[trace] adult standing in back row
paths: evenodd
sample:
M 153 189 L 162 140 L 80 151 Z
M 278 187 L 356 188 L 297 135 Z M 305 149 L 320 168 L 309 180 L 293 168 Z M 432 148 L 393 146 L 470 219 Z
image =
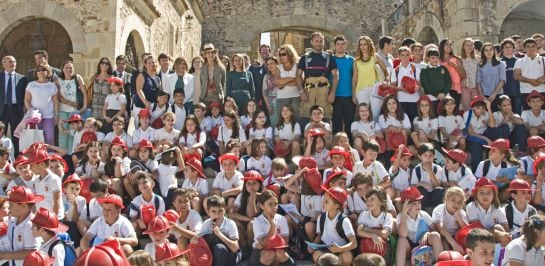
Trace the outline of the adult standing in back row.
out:
M 329 121 L 332 116 L 332 108 L 331 104 L 334 102 L 338 81 L 338 74 L 336 62 L 329 53 L 323 51 L 324 45 L 324 37 L 322 33 L 318 32 L 314 32 L 311 37 L 312 51 L 306 54 L 300 58 L 298 65 L 296 80 L 298 89 L 301 95 L 301 104 L 300 108 L 301 126 L 304 127 L 309 121 L 311 107 L 315 105 L 321 106 L 324 110 L 324 117 Z M 332 78 L 331 85 L 328 78 L 331 74 Z
M 356 84 L 357 79 L 357 75 L 353 75 L 355 70 L 354 66 L 355 58 L 347 54 L 347 41 L 343 34 L 335 37 L 333 41 L 335 46 L 335 54 L 334 58 L 338 67 L 339 81 L 337 89 L 335 93 L 335 99 L 333 103 L 333 110 L 332 129 L 334 134 L 338 132 L 343 131 L 347 133 L 351 140 L 351 133 L 350 128 L 355 116 L 355 105 L 352 100 L 352 86 Z
M 201 102 L 203 102 L 208 106 L 213 102 L 218 102 L 222 103 L 225 96 L 226 72 L 225 68 L 218 56 L 215 48 L 213 44 L 205 44 L 204 47 L 205 62 L 201 70 L 200 81 L 201 84 L 200 97 Z

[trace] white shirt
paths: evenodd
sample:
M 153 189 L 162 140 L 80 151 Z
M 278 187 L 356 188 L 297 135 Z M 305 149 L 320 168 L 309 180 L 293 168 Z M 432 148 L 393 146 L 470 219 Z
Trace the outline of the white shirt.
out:
M 297 88 L 297 86 L 284 86 L 283 88 L 278 90 L 277 95 L 277 99 L 284 99 L 297 97 L 301 96 Z M 280 76 L 281 78 L 292 77 L 296 77 L 297 66 L 294 64 L 290 70 L 286 70 L 282 64 L 278 64 L 278 68 L 280 71 Z
M 295 123 L 292 131 L 292 124 L 290 123 L 284 123 L 281 128 L 276 127 L 274 131 L 275 138 L 276 137 L 278 137 L 283 140 L 292 140 L 297 138 L 297 136 L 301 136 L 301 129 L 299 123 Z
M 338 217 L 342 213 L 338 213 L 333 219 L 329 219 L 327 212 L 326 213 L 324 225 L 324 230 L 323 234 L 320 230 L 320 226 L 321 217 L 318 218 L 317 223 L 316 229 L 316 233 L 321 235 L 321 241 L 327 245 L 331 245 L 335 243 L 340 246 L 347 244 L 347 241 L 339 236 L 337 232 L 336 228 Z M 342 227 L 346 237 L 355 236 L 354 230 L 350 221 L 346 216 L 342 221 Z
M 164 197 L 166 197 L 170 188 L 176 188 L 178 183 L 177 179 L 175 175 L 178 170 L 179 170 L 177 165 L 168 165 L 161 163 L 160 165 L 159 163 L 157 170 L 158 170 L 158 174 L 157 179 L 161 194 Z
M 537 116 L 533 114 L 531 110 L 524 110 L 523 112 L 522 110 L 521 116 L 524 122 L 525 123 L 532 127 L 536 127 L 542 125 L 545 121 L 545 110 L 540 110 L 540 114 Z
M 249 170 L 255 170 L 259 171 L 262 176 L 266 176 L 270 174 L 271 172 L 272 161 L 268 156 L 264 155 L 259 158 L 253 157 L 251 157 L 247 160 L 245 169 L 240 169 L 239 167 L 239 171 L 243 172 Z
M 324 126 L 323 129 L 330 133 L 332 132 L 332 129 L 330 124 L 326 122 L 321 121 L 320 123 Z M 308 123 L 307 123 L 304 130 L 306 132 L 310 127 L 312 123 L 312 121 Z
M 183 88 L 185 96 L 184 103 L 191 102 L 193 101 L 193 97 L 195 93 L 195 89 L 194 82 L 195 84 L 195 79 L 194 75 L 187 73 L 186 72 L 183 76 L 184 88 Z M 170 97 L 169 101 L 172 105 L 174 102 L 174 92 L 176 84 L 180 76 L 176 73 L 172 73 L 167 75 L 162 79 L 163 85 L 163 89 L 169 93 Z
M 97 238 L 102 241 L 108 237 L 119 237 L 123 238 L 136 237 L 135 231 L 131 223 L 128 219 L 121 215 L 120 214 L 118 218 L 112 225 L 108 225 L 104 219 L 104 217 L 100 217 L 92 223 L 90 227 L 86 233 Z
M 523 236 L 518 238 L 511 241 L 505 248 L 505 253 L 504 257 L 502 261 L 502 266 L 509 266 L 511 261 L 519 263 L 522 265 L 527 266 L 545 265 L 544 256 L 545 258 L 545 247 L 538 248 L 532 247 L 528 252 L 526 242 Z
M 513 211 L 513 224 L 511 228 L 511 232 L 510 232 L 513 238 L 519 237 L 522 233 L 522 227 L 523 225 L 529 217 L 530 211 L 533 207 L 528 204 L 527 204 L 525 209 L 521 212 L 519 211 L 515 205 L 515 201 L 514 200 L 510 202 L 510 203 Z M 507 204 L 506 206 L 502 208 L 507 217 Z
M 353 175 L 352 172 L 347 169 L 343 167 L 342 170 L 346 172 L 345 176 L 346 178 L 346 186 L 348 187 L 350 186 Z M 328 168 L 323 171 L 322 179 L 323 177 L 322 184 L 323 184 L 327 186 L 327 184 L 325 184 L 327 180 L 328 176 L 333 169 L 334 168 Z
M 64 266 L 65 260 L 65 251 L 64 246 L 60 243 L 58 243 L 58 244 L 54 246 L 52 252 L 51 257 L 54 257 L 54 261 L 52 265 L 53 266 Z M 48 253 L 51 246 L 57 239 L 57 237 L 54 237 L 49 240 L 41 245 L 39 249 L 41 251 L 45 252 L 46 254 Z
M 432 184 L 431 179 L 431 178 L 427 172 L 422 168 L 422 164 L 421 163 L 417 165 L 416 165 L 412 172 L 411 177 L 411 184 L 414 185 L 418 184 L 420 182 L 427 183 L 431 185 Z M 442 169 L 439 165 L 433 164 L 432 165 L 432 171 L 437 170 L 438 171 L 434 171 L 436 178 L 441 175 Z M 417 168 L 420 168 L 420 181 L 417 174 L 417 173 Z
M 380 130 L 379 124 L 374 121 L 367 122 L 359 121 L 353 121 L 351 125 L 351 133 L 354 135 L 358 133 L 365 133 L 368 137 L 370 136 L 374 136 L 376 131 Z
M 207 179 L 202 178 L 198 178 L 196 183 L 194 184 L 187 178 L 185 178 L 182 184 L 182 188 L 187 189 L 194 189 L 198 192 L 200 196 L 207 196 L 209 193 L 209 191 Z
M 472 172 L 470 168 L 464 165 L 455 172 L 448 170 L 445 167 L 437 176 L 441 182 L 456 182 L 465 192 L 472 191 L 476 183 L 476 179 Z M 464 174 L 462 177 L 462 167 L 465 167 Z M 447 178 L 447 171 L 448 173 L 448 181 Z
M 180 131 L 174 128 L 172 130 L 170 133 L 166 131 L 164 127 L 163 128 L 157 129 L 155 132 L 154 136 L 153 141 L 168 140 L 174 143 L 176 143 L 177 140 L 180 133 Z
M 91 198 L 91 200 L 89 202 L 89 215 L 90 221 L 93 221 L 97 219 L 98 218 L 103 216 L 102 206 L 100 204 L 96 199 L 97 198 Z
M 24 186 L 30 189 L 35 193 L 35 186 L 34 182 L 37 177 L 35 176 L 34 176 L 30 179 L 32 180 L 27 181 L 21 178 L 21 179 L 23 182 Z M 14 186 L 18 186 L 16 182 L 13 180 L 9 182 L 7 188 L 6 187 L 6 192 L 11 190 Z M 19 178 L 18 176 L 17 178 Z
M 490 166 L 485 176 L 484 173 L 484 164 L 486 160 L 484 160 L 479 163 L 475 173 L 476 178 L 477 177 L 486 177 L 494 182 L 500 169 L 502 169 L 502 163 L 500 163 L 496 166 L 491 160 L 490 162 Z M 512 167 L 512 165 L 508 162 L 506 162 L 507 167 Z
M 329 155 L 329 151 L 327 148 L 323 148 L 323 150 L 319 152 L 317 151 L 310 156 L 317 161 L 317 166 L 320 167 L 326 165 L 328 161 L 330 161 Z
M 79 175 L 82 179 L 89 178 L 91 177 L 92 167 L 90 163 L 86 161 L 85 165 L 78 165 L 75 170 L 75 173 Z M 105 164 L 101 161 L 99 161 L 99 164 L 96 171 L 101 174 L 105 173 L 104 172 L 104 168 Z
M 447 209 L 445 204 L 443 203 L 434 208 L 432 215 L 432 220 L 434 224 L 439 224 L 441 223 L 443 227 L 444 228 L 453 236 L 460 228 L 460 227 L 456 221 L 455 217 L 449 213 Z M 462 217 L 465 222 L 469 222 L 465 211 L 462 208 L 461 213 Z
M 262 213 L 261 215 L 256 218 L 253 223 L 254 241 L 251 247 L 255 248 L 258 243 L 260 239 L 268 235 L 271 226 L 267 218 L 266 219 Z M 289 236 L 289 229 L 287 221 L 285 217 L 279 214 L 275 214 L 273 220 L 273 221 L 276 226 L 276 234 L 279 234 L 281 236 Z
M 183 129 L 185 120 L 188 114 L 185 107 L 182 105 L 181 107 L 174 103 L 167 109 L 171 112 L 173 108 L 175 113 L 176 117 L 174 124 L 174 128 L 180 130 L 180 131 Z
M 380 128 L 382 129 L 386 129 L 389 127 L 387 126 L 392 126 L 405 129 L 411 129 L 411 124 L 407 114 L 404 114 L 404 116 L 403 121 L 401 121 L 396 118 L 389 115 L 387 120 L 384 115 L 380 115 L 378 123 Z
M 466 120 L 459 115 L 454 116 L 450 115 L 452 116 L 439 116 L 438 121 L 438 127 L 441 128 L 445 128 L 446 132 L 446 133 L 450 135 L 455 129 L 459 129 L 462 130 L 465 128 L 465 124 Z
M 413 125 L 416 131 L 416 126 L 418 126 L 418 129 L 423 131 L 427 134 L 429 134 L 434 130 L 438 130 L 439 123 L 437 118 L 430 119 L 429 117 L 420 119 L 419 117 L 415 117 L 413 121 Z M 438 139 L 436 135 L 434 139 Z
M 36 203 L 36 209 L 42 207 L 48 210 L 53 211 L 54 202 L 53 193 L 58 192 L 62 193 L 61 178 L 51 172 L 47 176 L 42 179 L 38 176 L 35 180 L 35 187 L 37 195 L 43 195 L 45 199 L 42 201 Z M 59 220 L 64 219 L 64 207 L 62 203 L 62 198 L 58 210 L 57 216 Z
M 16 92 L 16 84 L 17 86 L 16 79 L 16 72 L 14 71 L 10 72 L 4 71 L 5 78 L 4 80 L 5 82 L 4 87 L 6 91 L 3 93 L 5 93 L 5 97 L 7 97 L 7 91 L 9 78 L 11 77 L 12 95 L 12 103 L 15 104 L 17 103 Z M 0 103 L 3 104 L 5 103 Z
M 230 140 L 236 138 L 233 138 L 233 130 L 226 127 L 226 126 L 222 126 L 219 128 L 219 132 L 218 136 L 217 141 L 220 141 L 226 143 Z M 241 143 L 246 141 L 247 140 L 244 129 L 241 127 L 239 127 L 238 136 L 238 138 Z
M 126 96 L 120 92 L 116 94 L 111 93 L 107 95 L 105 99 L 105 103 L 107 107 L 107 110 L 121 110 L 121 107 L 127 103 Z
M 401 191 L 405 189 L 410 186 L 411 176 L 411 170 L 412 169 L 408 168 L 406 170 L 401 168 L 402 167 L 398 167 L 398 171 L 396 175 L 394 176 L 393 177 L 392 167 L 390 167 L 389 172 L 391 176 L 392 182 L 392 186 L 397 190 Z
M 400 64 L 398 65 L 398 69 L 393 71 L 390 75 L 393 77 L 392 82 L 397 82 L 398 86 L 401 87 L 401 81 L 405 76 L 409 77 L 418 81 L 420 80 L 420 68 L 411 65 L 414 63 L 409 63 L 406 68 Z M 416 92 L 411 94 L 404 91 L 398 91 L 397 96 L 400 102 L 409 102 L 416 103 L 420 97 L 419 93 Z M 412 71 L 414 67 L 415 71 Z M 397 76 L 395 75 L 397 71 Z
M 32 98 L 31 103 L 31 107 L 39 110 L 43 118 L 54 118 L 55 114 L 54 110 L 53 97 L 58 91 L 57 87 L 53 82 L 39 83 L 36 81 L 32 81 L 27 85 L 26 91 L 30 93 Z
M 12 252 L 24 250 L 34 250 L 38 248 L 41 242 L 41 238 L 36 238 L 32 236 L 32 224 L 31 220 L 35 217 L 31 212 L 21 223 L 17 224 L 16 222 L 16 218 L 10 217 L 9 221 L 7 234 L 11 244 L 12 244 Z M 14 260 L 16 266 L 23 266 L 23 260 Z
M 347 206 L 350 213 L 356 213 L 360 214 L 364 211 L 368 210 L 364 197 L 359 195 L 357 192 L 353 192 L 355 193 L 350 194 L 347 200 Z M 388 211 L 395 211 L 395 208 L 391 199 L 389 195 L 387 195 L 387 207 Z
M 81 196 L 78 195 L 76 198 L 76 211 L 79 215 L 79 220 L 86 220 L 87 218 L 87 203 L 85 198 Z M 67 197 L 65 193 L 62 196 L 62 200 L 64 205 L 65 213 L 65 221 L 77 222 L 71 220 L 71 213 L 74 206 L 69 202 Z
M 367 229 L 385 229 L 389 231 L 390 232 L 392 232 L 393 226 L 393 222 L 394 220 L 391 214 L 386 212 L 382 212 L 376 217 L 373 216 L 369 210 L 366 210 L 361 213 L 358 218 L 358 224 L 362 225 Z
M 544 76 L 544 59 L 539 54 L 532 60 L 530 57 L 526 56 L 517 60 L 514 66 L 514 69 L 518 69 L 521 71 L 521 75 L 525 78 L 534 79 Z M 536 87 L 529 83 L 524 82 L 520 82 L 520 92 L 525 94 L 529 94 L 532 90 L 536 90 L 541 93 L 545 91 L 545 84 L 542 84 Z
M 148 205 L 152 205 L 155 207 L 157 215 L 162 215 L 165 211 L 165 204 L 163 199 L 159 195 L 153 194 L 152 198 L 148 201 L 147 201 L 143 198 L 142 194 L 141 194 L 137 196 L 131 201 L 131 205 L 132 205 L 138 208 L 142 208 L 140 207 L 145 204 Z M 132 208 L 130 208 L 129 215 L 130 218 L 135 219 L 139 218 L 141 216 L 140 212 Z M 156 204 L 156 198 L 157 196 L 159 205 L 157 207 Z
M 269 127 L 260 129 L 251 128 L 249 131 L 249 139 L 254 139 L 252 138 L 259 139 L 272 139 L 273 135 L 273 132 L 272 127 Z
M 484 210 L 477 202 L 472 202 L 466 205 L 466 210 L 469 222 L 471 223 L 473 222 L 480 221 L 485 228 L 489 229 L 493 228 L 497 224 L 504 225 L 508 224 L 508 222 L 505 213 L 502 209 L 490 206 L 488 210 Z
M 238 230 L 235 222 L 232 220 L 226 217 L 224 217 L 222 223 L 218 226 L 220 231 L 227 237 L 232 240 L 238 240 L 239 238 Z M 209 218 L 203 222 L 201 229 L 198 234 L 198 236 L 202 236 L 206 235 L 213 234 L 212 227 L 212 220 Z
M 206 133 L 203 131 L 198 131 L 200 132 L 188 133 L 185 135 L 181 135 L 179 140 L 179 144 L 189 148 L 196 144 L 200 142 L 206 141 Z
M 217 174 L 215 179 L 212 185 L 212 187 L 216 189 L 220 189 L 222 192 L 228 190 L 238 187 L 243 185 L 243 174 L 236 170 L 234 176 L 229 179 L 225 178 L 225 173 L 222 171 Z
M 117 137 L 118 137 L 124 141 L 127 146 L 127 147 L 131 148 L 133 147 L 133 143 L 132 138 L 130 135 L 125 132 L 124 132 L 120 135 L 116 135 L 115 132 L 111 131 L 113 132 L 109 132 L 104 139 L 105 142 L 111 143 L 114 138 Z
M 417 243 L 419 239 L 416 239 L 416 235 L 420 221 L 421 220 L 423 220 L 428 227 L 428 229 L 432 229 L 432 219 L 428 213 L 422 210 L 421 210 L 417 216 L 415 220 L 408 215 L 406 216 L 406 220 L 408 232 L 408 237 L 413 243 Z M 403 215 L 398 215 L 397 218 L 397 225 L 401 224 L 401 216 Z
M 489 119 L 488 112 L 486 112 L 482 115 L 479 117 L 476 116 L 474 112 L 472 112 L 472 116 L 469 124 L 472 128 L 475 133 L 480 134 L 482 135 L 488 127 L 488 123 Z M 463 115 L 463 120 L 465 125 L 465 121 L 467 121 L 469 112 L 465 111 Z
M 140 143 L 141 140 L 145 139 L 151 141 L 152 141 L 155 134 L 155 129 L 154 129 L 150 127 L 149 126 L 147 130 L 144 130 L 140 127 L 139 127 L 132 132 L 132 139 L 133 143 Z
M 240 116 L 240 119 L 241 125 L 244 129 L 245 128 L 250 124 L 252 120 L 252 116 L 247 114 Z

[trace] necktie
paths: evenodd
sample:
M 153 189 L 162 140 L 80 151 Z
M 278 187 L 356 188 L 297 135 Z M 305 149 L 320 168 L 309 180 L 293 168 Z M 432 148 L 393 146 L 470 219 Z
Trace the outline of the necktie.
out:
M 12 88 L 13 90 L 12 81 L 12 75 L 11 73 L 7 75 L 9 75 L 7 88 L 6 97 L 6 103 L 8 106 L 8 108 L 12 108 Z

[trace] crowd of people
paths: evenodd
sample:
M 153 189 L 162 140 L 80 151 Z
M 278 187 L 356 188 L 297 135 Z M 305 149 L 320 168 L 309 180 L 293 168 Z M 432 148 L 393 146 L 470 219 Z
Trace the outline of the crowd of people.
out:
M 249 265 L 295 265 L 297 260 L 311 259 L 316 265 L 429 265 L 545 265 L 545 97 L 545 39 L 541 33 L 526 39 L 516 35 L 495 44 L 465 38 L 457 54 L 449 38 L 425 46 L 408 37 L 397 48 L 394 38 L 384 36 L 376 43 L 368 36 L 359 37 L 351 54 L 346 37 L 335 36 L 330 50 L 324 51 L 324 36 L 317 31 L 311 35 L 312 50 L 301 55 L 288 43 L 273 52 L 268 44 L 260 46 L 257 60 L 243 54 L 222 57 L 213 44 L 204 44 L 202 54 L 190 61 L 181 56 L 172 60 L 168 54 L 142 54 L 142 68 L 127 72 L 128 60 L 124 55 L 101 58 L 88 85 L 69 59 L 58 69 L 48 64 L 48 53 L 40 49 L 33 54 L 37 66 L 25 75 L 16 72 L 16 58 L 7 54 L 2 60 L 4 71 L 0 78 L 0 227 L 0 259 L 15 265 L 234 265 L 245 259 Z

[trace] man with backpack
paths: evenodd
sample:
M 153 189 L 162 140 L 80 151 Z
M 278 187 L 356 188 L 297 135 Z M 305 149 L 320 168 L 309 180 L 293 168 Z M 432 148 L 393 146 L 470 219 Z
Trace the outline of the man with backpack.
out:
M 54 261 L 52 265 L 58 266 L 69 265 L 73 265 L 77 257 L 73 243 L 66 237 L 61 238 L 60 234 L 67 232 L 68 226 L 59 222 L 55 213 L 44 208 L 40 208 L 32 221 L 33 225 L 33 229 L 32 232 L 34 237 L 41 237 L 44 241 L 39 250 L 46 252 L 49 256 L 54 258 Z
M 314 32 L 311 37 L 312 51 L 301 57 L 297 67 L 296 80 L 297 86 L 301 96 L 301 104 L 299 112 L 301 117 L 300 125 L 304 128 L 306 124 L 309 120 L 310 108 L 315 105 L 321 106 L 324 110 L 324 116 L 327 120 L 331 120 L 332 116 L 332 104 L 335 100 L 335 96 L 338 83 L 338 74 L 336 60 L 328 53 L 323 51 L 324 43 L 324 38 L 323 34 L 319 32 Z M 331 74 L 331 84 L 329 78 Z

